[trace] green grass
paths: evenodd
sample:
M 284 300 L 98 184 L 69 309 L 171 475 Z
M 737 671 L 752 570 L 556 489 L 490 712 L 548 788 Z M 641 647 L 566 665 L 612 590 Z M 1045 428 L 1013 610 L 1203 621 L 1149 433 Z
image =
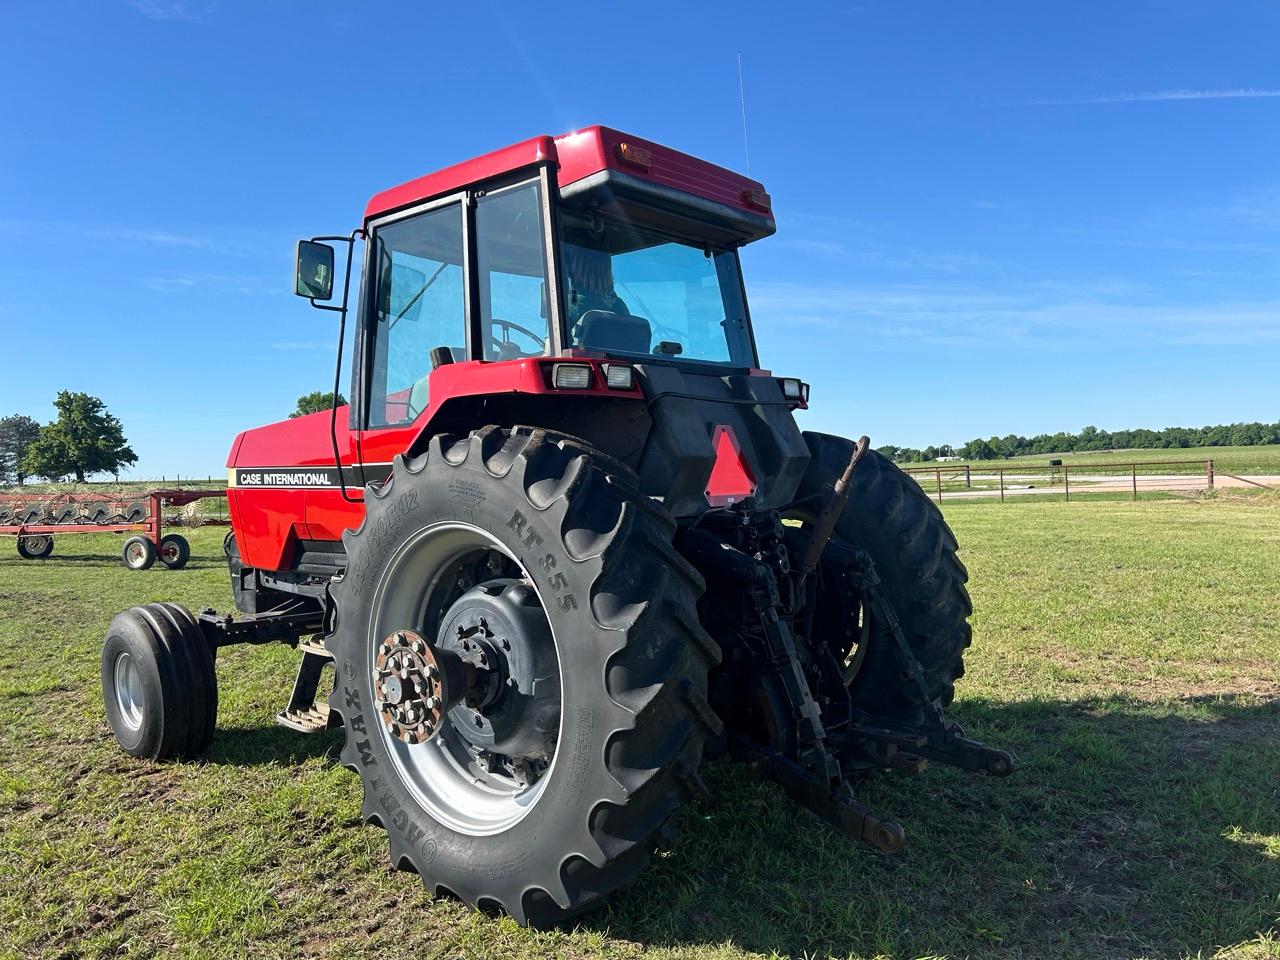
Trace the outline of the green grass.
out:
M 64 537 L 50 562 L 23 561 L 0 543 L 0 957 L 255 956 L 501 957 L 771 956 L 1076 958 L 1213 956 L 1280 957 L 1280 500 L 1225 497 L 1197 501 L 960 503 L 946 506 L 971 574 L 976 641 L 953 715 L 973 734 L 1015 751 L 1020 770 L 996 781 L 944 769 L 876 777 L 859 789 L 864 801 L 904 821 L 909 846 L 891 858 L 846 841 L 736 766 L 716 763 L 704 772 L 714 797 L 681 813 L 678 844 L 609 907 L 565 931 L 534 933 L 427 896 L 414 877 L 389 870 L 383 832 L 359 821 L 360 785 L 335 759 L 341 731 L 302 738 L 271 723 L 288 692 L 295 655 L 285 649 L 231 648 L 219 654 L 220 733 L 201 762 L 152 766 L 119 754 L 104 723 L 98 689 L 98 644 L 112 613 L 133 603 L 174 598 L 194 607 L 230 605 L 219 530 L 195 531 L 193 564 L 185 571 L 126 572 L 117 559 L 118 537 Z

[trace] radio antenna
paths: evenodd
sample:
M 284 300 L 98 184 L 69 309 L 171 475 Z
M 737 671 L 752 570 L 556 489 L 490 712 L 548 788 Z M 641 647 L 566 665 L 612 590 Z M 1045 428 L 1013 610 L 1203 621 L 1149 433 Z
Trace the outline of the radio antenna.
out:
M 744 88 L 742 58 L 740 49 L 737 53 L 737 67 L 744 145 L 744 151 L 746 162 L 746 172 L 750 176 L 751 170 L 748 135 L 747 112 Z

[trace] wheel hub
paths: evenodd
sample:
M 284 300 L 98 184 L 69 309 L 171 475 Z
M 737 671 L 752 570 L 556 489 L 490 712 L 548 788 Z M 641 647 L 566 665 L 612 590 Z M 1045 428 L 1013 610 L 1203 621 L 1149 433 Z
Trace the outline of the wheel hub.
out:
M 544 761 L 551 757 L 559 724 L 560 695 L 558 666 L 547 620 L 529 583 L 519 580 L 498 578 L 480 584 L 463 594 L 450 608 L 440 629 L 438 647 L 453 651 L 477 669 L 477 682 L 450 714 L 449 721 L 473 750 L 487 753 L 495 765 L 511 768 L 510 760 Z
M 379 647 L 374 669 L 375 700 L 382 721 L 392 735 L 408 743 L 415 744 L 425 742 L 439 731 L 443 716 L 476 685 L 479 672 L 474 664 L 465 661 L 454 652 L 434 647 L 412 630 L 399 630 L 387 637 Z

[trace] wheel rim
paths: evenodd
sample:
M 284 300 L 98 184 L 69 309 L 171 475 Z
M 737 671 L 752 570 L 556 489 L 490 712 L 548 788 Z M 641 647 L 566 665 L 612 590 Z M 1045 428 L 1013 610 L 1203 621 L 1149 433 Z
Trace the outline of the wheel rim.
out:
M 176 544 L 169 542 L 162 545 L 160 553 L 163 560 L 167 563 L 172 563 L 179 557 L 179 549 Z
M 127 547 L 127 558 L 130 565 L 136 567 L 141 565 L 145 558 L 145 548 L 142 543 L 134 542 Z
M 141 727 L 143 716 L 143 695 L 141 674 L 132 656 L 127 652 L 122 652 L 117 656 L 114 666 L 114 685 L 116 702 L 121 721 L 129 730 L 136 731 Z
M 432 817 L 456 832 L 477 836 L 497 834 L 510 828 L 525 817 L 543 795 L 560 751 L 554 748 L 549 764 L 524 784 L 479 768 L 480 757 L 460 731 L 460 720 L 473 713 L 458 706 L 443 718 L 438 734 L 426 742 L 410 744 L 392 734 L 380 720 L 373 721 L 403 782 Z M 396 630 L 414 629 L 430 640 L 447 617 L 450 594 L 458 592 L 459 567 L 486 554 L 497 554 L 520 569 L 521 576 L 532 586 L 532 580 L 513 555 L 491 534 L 468 524 L 450 521 L 426 526 L 403 544 L 390 559 L 372 600 L 376 613 L 370 622 L 367 640 L 369 674 L 376 678 L 378 649 L 383 639 Z M 561 684 L 564 676 L 558 660 L 559 645 L 553 631 L 547 631 L 555 648 Z M 563 732 L 563 709 L 555 740 L 557 749 Z
M 29 552 L 36 554 L 40 554 L 45 552 L 49 545 L 50 538 L 46 535 L 37 535 L 25 537 L 25 543 Z

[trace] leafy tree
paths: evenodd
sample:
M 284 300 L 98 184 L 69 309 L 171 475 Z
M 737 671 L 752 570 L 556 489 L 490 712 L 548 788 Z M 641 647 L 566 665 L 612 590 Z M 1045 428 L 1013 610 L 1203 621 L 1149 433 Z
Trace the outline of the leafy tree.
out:
M 329 391 L 314 391 L 298 398 L 295 411 L 289 414 L 289 418 L 295 418 L 318 412 L 330 410 L 332 404 L 333 394 Z M 342 394 L 338 392 L 336 405 L 341 406 L 348 403 Z
M 53 401 L 59 418 L 40 429 L 39 436 L 27 449 L 22 463 L 25 473 L 56 479 L 73 473 L 77 482 L 83 482 L 87 475 L 103 472 L 118 474 L 120 467 L 136 463 L 138 458 L 128 445 L 119 420 L 108 412 L 102 400 L 85 393 L 62 390 Z
M 40 426 L 35 420 L 25 415 L 17 414 L 0 419 L 0 483 L 6 483 L 14 480 L 21 486 L 25 481 L 27 474 L 23 467 L 23 461 L 28 449 L 39 436 Z

